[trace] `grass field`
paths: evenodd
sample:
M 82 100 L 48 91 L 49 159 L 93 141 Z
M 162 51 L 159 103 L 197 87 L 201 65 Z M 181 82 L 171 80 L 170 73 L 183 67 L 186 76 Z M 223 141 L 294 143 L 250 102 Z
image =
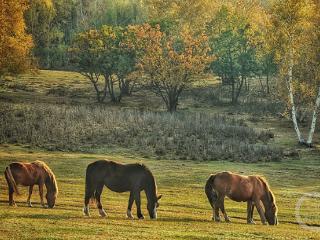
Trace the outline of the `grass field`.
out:
M 320 233 L 304 230 L 296 223 L 295 214 L 295 204 L 304 192 L 320 192 L 320 167 L 317 155 L 309 154 L 298 160 L 292 160 L 280 163 L 256 164 L 247 164 L 224 162 L 218 162 L 198 163 L 190 161 L 151 160 L 138 158 L 132 158 L 114 155 L 104 155 L 50 152 L 46 152 L 39 150 L 31 150 L 22 146 L 0 146 L 0 169 L 4 169 L 6 165 L 13 161 L 32 161 L 37 159 L 46 161 L 56 173 L 60 191 L 56 209 L 42 209 L 39 203 L 39 198 L 35 190 L 33 197 L 34 207 L 29 209 L 26 205 L 26 189 L 23 189 L 23 195 L 16 198 L 18 207 L 8 207 L 4 176 L 0 176 L 0 185 L 2 190 L 0 196 L 0 239 L 7 239 L 319 239 Z M 92 205 L 91 218 L 83 217 L 82 212 L 84 185 L 84 176 L 86 165 L 95 160 L 106 158 L 126 163 L 135 162 L 142 162 L 148 165 L 154 173 L 157 180 L 159 193 L 163 194 L 158 213 L 158 220 L 128 220 L 125 216 L 128 194 L 117 194 L 105 189 L 102 198 L 103 203 L 108 215 L 108 218 L 99 218 L 97 209 Z M 246 204 L 226 201 L 226 207 L 232 220 L 232 224 L 222 223 L 214 223 L 211 219 L 211 211 L 203 190 L 206 179 L 210 173 L 226 170 L 247 174 L 262 174 L 268 178 L 277 198 L 280 226 L 262 226 L 255 212 L 256 226 L 246 225 Z M 315 199 L 302 206 L 301 213 L 308 217 L 307 223 L 320 227 L 319 200 Z M 143 212 L 147 217 L 146 200 L 143 193 Z
M 304 229 L 297 223 L 295 215 L 295 206 L 304 193 L 313 192 L 320 192 L 320 172 L 319 149 L 311 150 L 298 147 L 289 121 L 270 118 L 265 116 L 253 122 L 249 121 L 252 116 L 238 114 L 251 126 L 261 129 L 271 129 L 275 134 L 274 145 L 286 148 L 293 148 L 298 152 L 298 156 L 284 158 L 279 162 L 262 162 L 250 164 L 226 161 L 194 161 L 162 159 L 143 157 L 136 153 L 119 149 L 106 150 L 103 154 L 49 151 L 21 144 L 0 144 L 0 171 L 4 170 L 5 166 L 14 161 L 27 161 L 44 160 L 56 174 L 59 187 L 57 206 L 53 209 L 45 209 L 41 208 L 37 190 L 32 194 L 33 208 L 28 208 L 25 202 L 27 197 L 26 188 L 20 187 L 23 194 L 16 197 L 18 207 L 9 207 L 7 200 L 7 188 L 3 174 L 0 174 L 0 239 L 320 239 L 320 199 L 308 198 L 302 205 L 300 211 L 302 218 L 307 224 L 318 228 L 318 232 Z M 108 214 L 107 218 L 100 218 L 97 209 L 92 205 L 90 218 L 84 217 L 82 213 L 84 189 L 84 177 L 87 164 L 99 159 L 109 159 L 124 163 L 141 162 L 146 164 L 156 176 L 159 194 L 163 194 L 158 212 L 157 221 L 147 219 L 146 198 L 142 193 L 142 204 L 145 220 L 128 220 L 125 216 L 128 198 L 128 194 L 118 194 L 105 189 L 102 198 L 102 202 Z M 211 220 L 212 214 L 204 192 L 204 185 L 209 174 L 227 170 L 243 174 L 260 174 L 267 178 L 277 198 L 279 226 L 262 226 L 255 211 L 256 225 L 246 225 L 246 203 L 238 203 L 226 200 L 226 208 L 233 223 L 216 223 Z M 61 72 L 41 71 L 39 76 L 26 75 L 17 80 L 7 80 L 0 88 L 0 101 L 15 104 L 27 103 L 58 104 L 93 104 L 94 96 L 86 89 L 91 87 L 77 75 Z M 148 101 L 148 97 L 140 95 L 131 99 L 125 99 L 120 107 L 128 108 L 144 106 L 145 102 L 156 109 L 160 106 L 152 103 L 155 99 Z M 69 93 L 47 94 L 56 85 L 63 85 Z M 195 108 L 188 102 L 181 103 L 189 111 L 207 111 L 207 108 Z M 214 112 L 225 113 L 231 110 L 227 107 L 211 109 Z M 84 95 L 74 94 L 84 92 Z

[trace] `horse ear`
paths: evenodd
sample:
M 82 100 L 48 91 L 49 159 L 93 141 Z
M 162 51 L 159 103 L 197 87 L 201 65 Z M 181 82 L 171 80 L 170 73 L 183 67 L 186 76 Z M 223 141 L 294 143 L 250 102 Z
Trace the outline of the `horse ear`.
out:
M 157 198 L 158 202 L 162 197 L 162 195 L 159 195 Z

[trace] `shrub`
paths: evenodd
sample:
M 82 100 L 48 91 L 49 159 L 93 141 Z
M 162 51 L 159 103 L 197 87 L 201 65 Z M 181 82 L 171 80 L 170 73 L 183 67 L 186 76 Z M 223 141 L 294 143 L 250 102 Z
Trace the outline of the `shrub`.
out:
M 94 151 L 98 149 L 109 149 L 113 147 L 125 148 L 139 153 L 146 156 L 158 156 L 162 158 L 174 158 L 196 160 L 231 160 L 252 162 L 261 160 L 266 161 L 279 159 L 282 155 L 282 149 L 271 147 L 267 143 L 271 132 L 263 131 L 257 131 L 249 127 L 245 123 L 226 116 L 203 113 L 179 113 L 173 114 L 165 113 L 143 112 L 135 110 L 125 110 L 113 109 L 102 106 L 89 106 L 33 105 L 19 106 L 7 104 L 0 107 L 0 143 L 15 143 L 28 144 L 54 150 L 79 151 Z

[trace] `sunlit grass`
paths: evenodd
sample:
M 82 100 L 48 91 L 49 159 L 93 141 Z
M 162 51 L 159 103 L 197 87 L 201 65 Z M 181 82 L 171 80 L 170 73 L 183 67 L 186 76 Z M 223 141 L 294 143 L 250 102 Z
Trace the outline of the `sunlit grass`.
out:
M 0 149 L 0 170 L 3 172 L 5 166 L 14 161 L 27 161 L 44 160 L 53 170 L 57 176 L 60 191 L 56 209 L 41 209 L 36 187 L 32 198 L 34 208 L 26 207 L 27 188 L 20 187 L 23 194 L 16 197 L 18 207 L 8 207 L 7 187 L 3 174 L 0 174 L 0 239 L 199 239 L 320 239 L 320 233 L 305 230 L 298 225 L 295 216 L 296 202 L 307 192 L 320 192 L 320 172 L 319 151 L 299 148 L 297 156 L 292 158 L 285 158 L 280 162 L 246 164 L 224 161 L 207 162 L 198 161 L 151 159 L 124 147 L 96 149 L 94 154 L 47 151 L 26 145 L 9 145 L 1 144 Z M 147 218 L 143 221 L 126 219 L 125 215 L 129 193 L 118 194 L 105 189 L 102 198 L 103 204 L 108 214 L 108 218 L 99 218 L 97 209 L 92 205 L 91 213 L 93 217 L 87 218 L 82 215 L 85 169 L 88 163 L 105 158 L 125 163 L 142 162 L 148 165 L 154 174 L 158 183 L 159 193 L 163 194 L 158 214 L 159 219 L 155 221 L 148 220 L 146 208 L 146 200 L 143 193 L 143 212 Z M 268 179 L 277 199 L 280 225 L 275 227 L 262 226 L 255 212 L 256 226 L 246 225 L 246 203 L 237 203 L 227 200 L 226 208 L 232 220 L 231 224 L 222 223 L 218 224 L 211 220 L 211 210 L 204 193 L 204 185 L 209 174 L 226 170 L 244 174 L 262 174 Z M 80 74 L 56 71 L 40 71 L 37 75 L 28 74 L 0 82 L 0 101 L 24 108 L 25 104 L 70 105 L 78 105 L 95 106 L 95 96 L 91 85 Z M 276 136 L 269 144 L 291 149 L 297 147 L 294 133 L 290 121 L 264 116 L 256 121 L 251 121 L 252 116 L 247 113 L 236 113 L 228 106 L 215 106 L 207 104 L 208 98 L 195 98 L 192 94 L 182 97 L 180 108 L 184 112 L 230 113 L 236 118 L 245 121 L 250 127 L 260 130 L 270 129 Z M 139 92 L 128 98 L 124 98 L 122 103 L 115 106 L 106 102 L 105 107 L 160 111 L 164 109 L 160 99 L 147 92 Z M 309 224 L 320 226 L 318 201 L 309 199 L 302 204 L 301 217 Z M 210 87 L 216 84 L 216 79 L 206 79 Z M 315 135 L 315 141 L 319 142 L 318 131 Z
M 46 161 L 57 175 L 60 191 L 56 209 L 41 209 L 39 202 L 38 191 L 34 192 L 33 198 L 34 208 L 28 208 L 25 203 L 27 189 L 20 187 L 24 195 L 16 197 L 19 207 L 8 207 L 7 202 L 6 184 L 3 176 L 0 177 L 0 185 L 2 190 L 0 196 L 0 239 L 129 239 L 236 239 L 262 238 L 271 239 L 318 239 L 319 233 L 304 230 L 296 223 L 295 214 L 295 204 L 304 192 L 320 191 L 320 183 L 318 177 L 320 173 L 320 165 L 317 160 L 317 156 L 307 155 L 300 160 L 292 160 L 279 163 L 247 164 L 224 162 L 206 162 L 198 163 L 190 161 L 152 160 L 134 157 L 130 158 L 119 155 L 107 155 L 73 153 L 51 152 L 27 148 L 23 146 L 1 145 L 0 150 L 0 168 L 2 169 L 12 161 L 33 161 L 37 159 Z M 105 189 L 102 198 L 103 203 L 108 215 L 105 219 L 99 217 L 97 210 L 93 205 L 91 211 L 92 217 L 88 218 L 82 216 L 82 211 L 84 187 L 84 177 L 86 165 L 95 160 L 106 158 L 126 163 L 135 162 L 142 162 L 148 165 L 153 172 L 157 180 L 159 191 L 163 196 L 158 213 L 159 219 L 155 221 L 148 220 L 146 206 L 146 200 L 143 193 L 143 212 L 147 219 L 130 221 L 125 218 L 128 194 L 118 194 Z M 276 227 L 262 226 L 256 213 L 255 216 L 257 225 L 253 226 L 246 225 L 246 204 L 226 201 L 226 208 L 232 220 L 231 224 L 222 223 L 218 224 L 211 220 L 211 210 L 204 194 L 203 187 L 209 174 L 223 170 L 228 170 L 246 174 L 261 174 L 267 177 L 277 198 L 280 225 Z M 316 209 L 316 203 L 303 205 L 303 216 Z M 312 167 L 313 171 L 309 171 L 307 179 L 304 175 L 304 163 Z M 320 224 L 320 218 L 313 213 L 312 224 Z

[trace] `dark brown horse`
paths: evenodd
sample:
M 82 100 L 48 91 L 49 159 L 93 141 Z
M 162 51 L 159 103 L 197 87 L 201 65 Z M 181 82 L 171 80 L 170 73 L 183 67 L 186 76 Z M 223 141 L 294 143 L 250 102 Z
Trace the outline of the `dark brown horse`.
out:
M 46 207 L 43 200 L 43 187 L 45 184 L 47 191 L 46 197 L 47 203 L 49 208 L 53 208 L 55 204 L 56 199 L 58 192 L 58 188 L 55 176 L 51 170 L 44 162 L 40 161 L 36 161 L 31 163 L 21 163 L 15 162 L 10 164 L 6 169 L 4 173 L 8 185 L 9 195 L 9 205 L 14 206 L 15 202 L 13 198 L 13 193 L 20 194 L 17 185 L 29 186 L 29 193 L 27 201 L 28 206 L 32 207 L 31 202 L 31 196 L 33 189 L 34 184 L 39 186 L 39 193 L 42 207 Z
M 104 186 L 115 192 L 130 192 L 130 194 L 127 211 L 127 217 L 131 219 L 133 218 L 131 211 L 134 200 L 137 208 L 137 215 L 140 220 L 144 218 L 141 212 L 141 207 L 140 192 L 144 190 L 148 201 L 147 206 L 150 218 L 155 220 L 157 217 L 157 208 L 159 205 L 158 201 L 162 197 L 157 195 L 157 186 L 153 175 L 149 169 L 143 164 L 126 164 L 128 165 L 120 164 L 112 161 L 102 160 L 91 163 L 88 166 L 86 172 L 85 195 L 83 212 L 87 216 L 89 216 L 89 200 L 93 199 L 96 201 L 100 216 L 104 217 L 106 214 L 101 204 L 100 197 Z
M 219 210 L 220 209 L 224 216 L 226 222 L 231 222 L 224 208 L 224 198 L 226 196 L 232 200 L 239 202 L 247 202 L 247 222 L 254 225 L 253 216 L 254 205 L 256 207 L 261 219 L 262 223 L 266 225 L 266 220 L 271 225 L 278 225 L 277 214 L 277 207 L 275 202 L 275 198 L 267 182 L 263 177 L 257 176 L 245 176 L 234 174 L 230 172 L 222 172 L 215 175 L 211 175 L 207 181 L 205 188 L 205 192 L 213 209 L 213 220 L 220 221 Z M 261 203 L 262 202 L 265 212 L 263 210 Z

